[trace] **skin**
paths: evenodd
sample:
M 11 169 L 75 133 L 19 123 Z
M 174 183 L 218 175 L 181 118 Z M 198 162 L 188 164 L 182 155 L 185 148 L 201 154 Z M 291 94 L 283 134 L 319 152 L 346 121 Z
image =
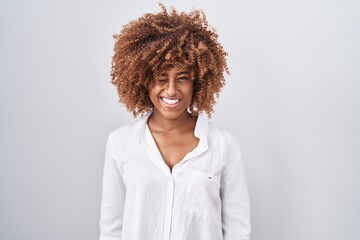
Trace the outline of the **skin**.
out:
M 183 159 L 187 153 L 191 151 L 198 145 L 199 139 L 194 136 L 194 131 L 197 118 L 192 116 L 187 112 L 187 108 L 190 104 L 193 95 L 194 81 L 191 77 L 190 69 L 186 68 L 171 68 L 170 70 L 162 72 L 155 80 L 156 83 L 151 86 L 148 90 L 150 99 L 154 106 L 153 114 L 148 118 L 148 125 L 154 139 L 159 149 L 164 161 L 172 172 L 173 167 Z

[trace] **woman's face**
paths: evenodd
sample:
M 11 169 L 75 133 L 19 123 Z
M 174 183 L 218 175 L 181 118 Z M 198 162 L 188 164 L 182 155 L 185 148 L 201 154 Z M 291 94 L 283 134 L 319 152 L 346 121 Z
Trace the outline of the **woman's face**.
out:
M 191 70 L 188 68 L 173 68 L 162 72 L 154 78 L 154 83 L 149 89 L 149 95 L 150 99 L 154 106 L 154 114 L 159 114 L 163 117 L 169 119 L 175 119 L 179 117 L 183 114 L 187 114 L 187 107 L 190 105 L 193 95 L 194 80 L 191 77 Z

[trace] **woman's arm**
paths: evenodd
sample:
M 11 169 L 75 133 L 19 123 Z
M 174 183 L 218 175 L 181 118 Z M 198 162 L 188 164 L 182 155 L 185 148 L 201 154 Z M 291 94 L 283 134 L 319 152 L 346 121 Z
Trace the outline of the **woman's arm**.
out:
M 126 191 L 123 181 L 122 177 L 120 174 L 113 152 L 113 147 L 111 141 L 110 134 L 106 143 L 106 150 L 105 157 L 103 174 L 102 193 L 101 212 L 100 217 L 100 240 L 121 240 L 121 236 L 123 221 L 124 203 Z
M 228 165 L 221 182 L 221 191 L 220 191 L 222 202 L 222 218 L 223 240 L 249 240 L 250 238 L 251 227 L 250 216 L 250 205 L 247 184 L 243 161 L 239 144 L 235 139 L 229 146 L 227 150 Z

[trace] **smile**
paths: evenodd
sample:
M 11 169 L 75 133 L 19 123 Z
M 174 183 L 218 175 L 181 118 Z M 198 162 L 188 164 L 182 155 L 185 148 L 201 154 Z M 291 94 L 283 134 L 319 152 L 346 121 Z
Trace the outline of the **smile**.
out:
M 161 101 L 168 107 L 176 107 L 178 104 L 180 100 L 181 99 L 175 98 L 171 99 L 171 98 L 160 97 Z

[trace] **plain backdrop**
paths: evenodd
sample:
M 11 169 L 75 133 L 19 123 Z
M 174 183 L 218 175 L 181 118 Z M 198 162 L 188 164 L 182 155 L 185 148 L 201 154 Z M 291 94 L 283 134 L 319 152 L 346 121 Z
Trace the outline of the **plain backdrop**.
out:
M 212 121 L 219 126 L 229 130 L 242 142 L 248 179 L 252 210 L 252 240 L 360 240 L 360 234 L 360 1 L 350 0 L 196 1 L 168 1 L 162 1 L 167 7 L 174 6 L 179 10 L 188 12 L 195 8 L 204 9 L 211 26 L 217 29 L 220 41 L 229 53 L 228 61 L 231 73 L 226 79 L 227 83 L 218 100 Z M 117 100 L 115 87 L 110 84 L 110 68 L 114 42 L 112 35 L 119 32 L 123 25 L 147 12 L 159 12 L 160 8 L 155 1 L 31 0 L 0 0 L 0 7 L 0 209 L 0 240 L 98 240 L 102 172 L 106 137 L 109 132 L 132 121 L 132 117 Z

